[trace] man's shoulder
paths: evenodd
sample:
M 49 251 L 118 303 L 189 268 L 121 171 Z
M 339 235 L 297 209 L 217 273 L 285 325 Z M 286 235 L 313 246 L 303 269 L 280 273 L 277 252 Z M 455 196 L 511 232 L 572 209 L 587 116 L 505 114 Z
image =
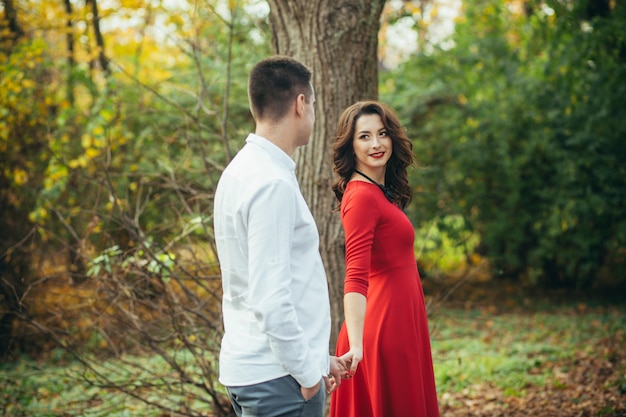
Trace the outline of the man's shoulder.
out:
M 235 175 L 240 178 L 247 178 L 251 180 L 255 180 L 262 181 L 266 180 L 271 181 L 279 179 L 289 179 L 290 172 L 281 164 L 274 161 L 270 155 L 264 152 L 249 146 L 244 146 L 235 156 L 228 165 L 224 171 L 225 174 L 231 175 Z

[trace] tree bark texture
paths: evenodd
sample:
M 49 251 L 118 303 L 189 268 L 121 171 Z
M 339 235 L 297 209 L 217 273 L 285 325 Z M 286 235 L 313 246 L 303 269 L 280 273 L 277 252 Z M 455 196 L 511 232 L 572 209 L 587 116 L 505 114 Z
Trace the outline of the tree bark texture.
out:
M 320 232 L 320 249 L 328 276 L 333 322 L 331 342 L 333 350 L 337 334 L 343 319 L 343 281 L 345 270 L 344 237 L 335 197 L 330 187 L 334 177 L 332 166 L 332 144 L 336 131 L 338 118 L 343 109 L 358 100 L 377 98 L 378 67 L 377 47 L 380 18 L 386 0 L 269 0 L 273 50 L 277 54 L 291 56 L 306 64 L 313 71 L 313 83 L 316 95 L 316 122 L 310 144 L 296 151 L 297 172 L 302 192 L 310 207 Z

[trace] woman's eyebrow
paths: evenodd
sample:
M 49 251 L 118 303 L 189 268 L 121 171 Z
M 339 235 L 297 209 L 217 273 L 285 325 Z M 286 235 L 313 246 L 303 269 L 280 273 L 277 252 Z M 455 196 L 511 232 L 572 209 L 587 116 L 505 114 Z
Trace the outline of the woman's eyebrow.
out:
M 357 131 L 357 134 L 366 133 L 371 133 L 371 131 L 370 130 L 362 129 L 364 130 Z M 380 128 L 376 131 L 378 132 L 383 131 L 388 129 L 384 126 Z

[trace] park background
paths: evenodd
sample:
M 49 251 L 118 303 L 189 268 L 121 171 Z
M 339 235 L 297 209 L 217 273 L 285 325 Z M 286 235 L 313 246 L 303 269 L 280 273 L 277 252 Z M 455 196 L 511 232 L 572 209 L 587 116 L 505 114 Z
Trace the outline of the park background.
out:
M 339 111 L 358 99 L 378 98 L 395 108 L 413 143 L 417 164 L 410 172 L 415 197 L 406 211 L 416 229 L 415 252 L 427 297 L 440 406 L 444 416 L 626 416 L 626 261 L 626 3 L 622 0 L 446 0 L 384 1 L 332 0 L 1 0 L 0 11 L 0 415 L 15 416 L 232 416 L 215 374 L 221 332 L 219 272 L 212 235 L 212 197 L 218 177 L 253 127 L 246 96 L 247 73 L 259 59 L 275 53 L 295 56 L 314 69 L 317 120 L 311 143 L 295 155 L 301 187 L 320 228 L 322 255 L 328 271 L 335 334 L 341 321 L 342 233 L 330 186 L 333 177 L 330 148 Z

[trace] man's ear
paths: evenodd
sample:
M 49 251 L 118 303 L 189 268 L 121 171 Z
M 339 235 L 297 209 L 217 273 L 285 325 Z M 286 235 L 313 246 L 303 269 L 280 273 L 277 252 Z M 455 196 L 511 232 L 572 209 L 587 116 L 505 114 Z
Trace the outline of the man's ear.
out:
M 299 117 L 303 116 L 305 111 L 306 102 L 306 98 L 304 94 L 299 94 L 296 98 L 295 102 L 295 106 L 296 114 Z

